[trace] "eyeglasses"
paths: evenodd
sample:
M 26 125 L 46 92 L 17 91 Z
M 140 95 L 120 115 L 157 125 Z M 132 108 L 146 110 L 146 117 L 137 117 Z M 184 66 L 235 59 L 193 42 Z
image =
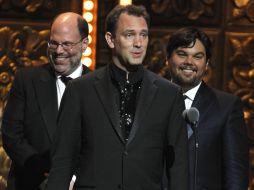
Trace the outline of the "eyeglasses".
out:
M 65 50 L 69 50 L 71 49 L 76 45 L 81 42 L 82 42 L 82 39 L 81 39 L 77 42 L 70 42 L 66 41 L 66 42 L 59 43 L 53 40 L 48 41 L 48 46 L 50 49 L 54 49 L 54 50 L 58 48 L 58 46 L 60 46 Z

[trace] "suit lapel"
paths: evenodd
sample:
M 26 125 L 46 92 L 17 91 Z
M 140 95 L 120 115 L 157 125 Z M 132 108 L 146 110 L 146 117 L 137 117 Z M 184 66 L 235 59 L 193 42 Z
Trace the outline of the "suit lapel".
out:
M 37 96 L 37 98 L 41 112 L 42 112 L 42 116 L 46 125 L 47 130 L 49 135 L 52 141 L 56 126 L 56 121 L 58 110 L 57 102 L 57 98 L 56 81 L 50 65 L 49 65 L 45 67 L 44 66 L 45 70 L 41 72 L 37 79 L 34 82 L 34 86 Z
M 82 75 L 84 75 L 92 71 L 86 66 L 82 64 Z
M 213 100 L 214 98 L 212 90 L 202 81 L 200 88 L 198 90 L 191 107 L 196 107 L 199 111 L 200 115 L 198 125 L 199 128 L 199 124 L 202 123 L 203 118 L 204 118 L 207 113 L 207 112 L 214 101 Z M 192 137 L 192 135 L 190 139 L 194 138 Z
M 117 105 L 116 105 L 114 97 L 113 88 L 109 73 L 109 67 L 107 66 L 99 72 L 97 76 L 97 79 L 94 84 L 98 95 L 101 102 L 108 117 L 112 124 L 115 131 L 119 137 L 123 144 L 125 141 L 120 127 L 120 119 L 119 117 Z
M 213 101 L 212 102 L 213 97 L 213 93 L 211 89 L 203 82 L 202 83 L 199 89 L 200 90 L 198 90 L 193 102 L 192 107 L 196 107 L 198 109 L 200 113 L 200 117 L 199 121 L 201 121 L 203 117 L 206 113 L 209 107 Z
M 157 91 L 157 87 L 154 83 L 155 79 L 147 70 L 144 70 L 144 76 L 140 94 L 134 120 L 132 127 L 127 144 L 128 145 L 134 138 L 136 134 L 139 127 L 140 127 L 141 123 L 153 100 Z

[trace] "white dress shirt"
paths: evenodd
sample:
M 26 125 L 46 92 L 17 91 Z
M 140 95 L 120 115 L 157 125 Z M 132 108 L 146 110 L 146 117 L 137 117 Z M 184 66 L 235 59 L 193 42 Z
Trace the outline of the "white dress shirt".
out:
M 184 95 L 188 98 L 185 98 L 185 107 L 186 109 L 190 109 L 194 99 L 199 88 L 201 84 L 201 81 L 198 85 L 184 93 L 183 95 Z
M 184 102 L 185 100 L 185 107 L 186 109 L 190 109 L 192 105 L 194 99 L 199 88 L 201 84 L 201 81 L 198 85 L 193 88 L 189 90 L 185 93 L 183 94 L 185 97 Z M 188 139 L 192 136 L 193 132 L 193 131 L 190 125 L 188 123 L 187 125 L 187 129 Z
M 62 75 L 57 75 L 56 85 L 57 89 L 58 106 L 58 108 L 59 108 L 62 97 L 66 87 L 65 85 L 60 78 L 61 76 Z M 82 74 L 82 64 L 80 64 L 76 70 L 69 75 L 65 77 L 71 77 L 73 79 L 80 77 Z
M 65 90 L 66 86 L 61 79 L 60 80 L 61 75 L 57 75 L 56 85 L 57 89 L 58 106 L 58 108 L 59 108 L 61 100 Z M 69 77 L 73 79 L 80 77 L 82 75 L 83 67 L 82 69 L 82 64 L 80 64 L 75 71 L 70 74 L 71 75 L 69 75 L 65 77 Z M 70 183 L 69 190 L 72 190 L 76 179 L 76 177 L 77 176 L 73 175 Z

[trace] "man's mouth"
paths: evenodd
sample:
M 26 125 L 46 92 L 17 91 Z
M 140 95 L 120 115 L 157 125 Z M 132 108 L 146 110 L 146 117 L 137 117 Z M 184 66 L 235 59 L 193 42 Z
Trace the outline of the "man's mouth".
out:
M 66 59 L 66 57 L 55 57 L 55 59 L 59 60 Z
M 182 71 L 186 74 L 190 74 L 198 72 L 197 71 L 197 69 L 192 66 L 188 66 L 184 65 L 185 66 L 181 66 L 180 69 Z
M 57 61 L 61 62 L 62 61 L 66 60 L 67 57 L 65 56 L 54 56 L 54 60 Z
M 131 54 L 132 54 L 134 58 L 138 58 L 142 56 L 142 52 L 131 52 Z
M 192 69 L 180 69 L 183 71 L 189 73 L 196 72 Z

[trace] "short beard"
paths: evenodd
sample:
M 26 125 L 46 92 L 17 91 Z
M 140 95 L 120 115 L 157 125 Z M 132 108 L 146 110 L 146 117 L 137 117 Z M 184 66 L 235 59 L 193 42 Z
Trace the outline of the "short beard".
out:
M 79 53 L 72 57 L 70 59 L 71 68 L 75 68 L 76 69 L 80 63 L 82 56 L 82 52 L 79 52 Z
M 172 82 L 173 82 L 180 86 L 183 90 L 185 92 L 195 87 L 201 82 L 203 77 L 206 73 L 207 72 L 203 72 L 200 76 L 194 77 L 188 80 L 189 79 L 184 79 L 179 75 L 175 75 L 172 71 L 171 74 L 171 78 Z

